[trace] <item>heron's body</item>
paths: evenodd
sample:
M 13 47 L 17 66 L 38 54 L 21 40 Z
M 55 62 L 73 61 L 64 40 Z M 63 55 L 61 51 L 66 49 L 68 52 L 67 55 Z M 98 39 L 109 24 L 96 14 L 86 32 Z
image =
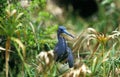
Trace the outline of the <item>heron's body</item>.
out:
M 56 61 L 60 61 L 60 62 L 65 58 L 66 58 L 67 55 L 67 53 L 66 46 L 67 48 L 66 42 L 64 38 L 60 36 L 58 40 L 58 42 L 54 50 L 56 55 Z M 65 56 L 65 55 L 66 55 L 66 56 Z

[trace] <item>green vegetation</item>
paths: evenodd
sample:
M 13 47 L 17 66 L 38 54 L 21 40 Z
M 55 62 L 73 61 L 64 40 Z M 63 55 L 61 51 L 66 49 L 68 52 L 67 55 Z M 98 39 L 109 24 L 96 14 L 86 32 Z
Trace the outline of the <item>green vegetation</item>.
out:
M 97 3 L 99 8 L 99 11 L 92 17 L 90 17 L 86 19 L 84 19 L 79 16 L 73 16 L 73 14 L 69 13 L 65 17 L 63 16 L 56 16 L 47 10 L 47 4 L 46 0 L 32 0 L 28 2 L 27 1 L 22 1 L 16 0 L 15 2 L 11 0 L 1 0 L 0 3 L 0 12 L 1 10 L 0 17 L 0 76 L 3 77 L 22 77 L 20 76 L 29 77 L 60 77 L 58 76 L 67 77 L 73 77 L 74 74 L 75 76 L 76 77 L 119 77 L 120 75 L 120 54 L 119 56 L 120 50 L 120 16 L 120 0 L 101 0 L 103 1 Z M 68 69 L 66 65 L 62 65 L 58 63 L 54 62 L 54 57 L 53 50 L 57 41 L 57 39 L 56 32 L 59 25 L 60 24 L 61 24 L 67 27 L 67 28 L 70 32 L 71 33 L 75 35 L 74 39 L 68 38 L 70 37 L 65 37 L 67 40 L 73 52 L 75 60 L 75 64 L 74 68 Z M 63 68 L 64 67 L 62 71 L 59 69 Z

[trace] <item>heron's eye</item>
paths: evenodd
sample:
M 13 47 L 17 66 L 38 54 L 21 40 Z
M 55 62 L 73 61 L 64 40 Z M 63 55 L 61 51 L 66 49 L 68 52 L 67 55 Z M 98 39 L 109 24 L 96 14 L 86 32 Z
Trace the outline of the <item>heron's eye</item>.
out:
M 63 29 L 60 30 L 63 31 Z
M 60 32 L 63 32 L 63 29 L 60 29 Z

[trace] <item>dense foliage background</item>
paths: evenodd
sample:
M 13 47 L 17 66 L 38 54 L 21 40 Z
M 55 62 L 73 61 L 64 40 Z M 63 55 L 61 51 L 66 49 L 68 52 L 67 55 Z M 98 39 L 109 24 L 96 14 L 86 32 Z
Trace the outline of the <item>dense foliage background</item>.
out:
M 120 0 L 87 0 L 82 4 L 77 3 L 77 0 L 71 2 L 71 0 L 67 2 L 66 0 L 62 2 L 59 0 L 20 0 L 22 1 L 16 0 L 1 0 L 0 3 L 0 76 L 3 77 L 22 77 L 20 76 L 29 77 L 52 77 L 56 76 L 69 77 L 105 77 L 119 77 L 120 75 L 120 55 L 119 57 L 120 49 L 120 42 L 119 38 L 120 32 Z M 56 31 L 57 31 L 59 25 L 64 25 L 70 33 L 71 33 L 77 38 L 73 39 L 69 38 L 71 37 L 66 37 L 67 40 L 73 52 L 75 60 L 75 64 L 74 68 L 67 68 L 66 64 L 55 63 L 54 60 L 53 50 L 57 41 Z M 93 7 L 91 8 L 84 8 L 86 7 Z M 65 70 L 60 68 L 63 68 L 64 66 Z M 90 10 L 90 9 L 94 9 L 95 10 Z

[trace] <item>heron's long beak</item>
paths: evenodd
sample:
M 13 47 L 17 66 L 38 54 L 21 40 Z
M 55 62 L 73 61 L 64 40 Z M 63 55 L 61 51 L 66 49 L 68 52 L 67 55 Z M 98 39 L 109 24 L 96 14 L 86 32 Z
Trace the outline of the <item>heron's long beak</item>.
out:
M 75 37 L 66 30 L 65 30 L 62 32 L 72 37 L 73 38 Z

